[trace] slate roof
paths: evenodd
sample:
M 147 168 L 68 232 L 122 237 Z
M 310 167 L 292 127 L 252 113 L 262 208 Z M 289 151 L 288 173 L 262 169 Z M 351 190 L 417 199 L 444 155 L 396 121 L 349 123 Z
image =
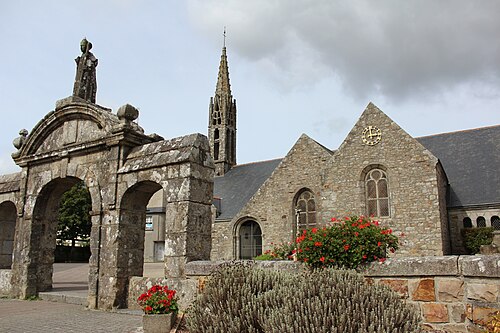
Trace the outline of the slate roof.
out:
M 252 163 L 235 166 L 223 176 L 215 177 L 214 182 L 214 198 L 221 198 L 221 213 L 215 220 L 227 220 L 233 218 L 251 198 L 268 178 L 283 159 L 272 160 Z
M 474 129 L 416 138 L 420 143 L 434 154 L 441 162 L 449 181 L 450 187 L 448 202 L 448 207 L 459 207 L 500 203 L 500 125 Z
M 450 186 L 450 191 L 447 204 L 449 208 L 500 203 L 500 125 L 434 135 L 416 138 L 422 145 L 433 153 L 440 161 L 446 173 Z M 215 177 L 214 184 L 214 198 L 221 198 L 221 214 L 215 220 L 229 220 L 237 214 L 270 176 L 282 159 L 277 159 L 268 161 L 259 162 L 236 166 L 223 176 Z

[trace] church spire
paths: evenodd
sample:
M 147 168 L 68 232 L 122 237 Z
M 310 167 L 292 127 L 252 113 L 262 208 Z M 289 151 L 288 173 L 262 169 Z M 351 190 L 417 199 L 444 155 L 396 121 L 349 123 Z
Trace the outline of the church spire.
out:
M 216 168 L 215 173 L 219 176 L 224 175 L 230 168 L 236 164 L 236 100 L 232 97 L 230 85 L 228 65 L 225 42 L 225 28 L 224 31 L 224 44 L 220 62 L 215 94 L 210 100 L 209 111 L 209 131 L 208 135 L 212 154 Z

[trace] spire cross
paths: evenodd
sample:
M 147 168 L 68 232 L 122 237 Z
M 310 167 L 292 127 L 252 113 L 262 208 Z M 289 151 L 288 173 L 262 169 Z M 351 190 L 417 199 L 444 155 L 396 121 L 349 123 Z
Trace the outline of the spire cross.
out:
M 223 43 L 223 47 L 225 47 L 226 35 L 226 28 L 224 25 L 223 38 L 224 36 Z

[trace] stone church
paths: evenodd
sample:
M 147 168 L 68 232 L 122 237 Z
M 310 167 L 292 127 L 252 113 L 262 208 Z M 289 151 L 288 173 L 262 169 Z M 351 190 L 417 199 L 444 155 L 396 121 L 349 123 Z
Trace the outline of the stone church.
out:
M 460 235 L 463 228 L 492 226 L 500 230 L 500 125 L 414 138 L 370 102 L 338 149 L 329 149 L 303 133 L 284 158 L 241 165 L 236 165 L 236 101 L 231 94 L 226 47 L 222 51 L 215 94 L 210 100 L 208 137 L 215 166 L 214 199 L 215 212 L 212 227 L 212 244 L 211 259 L 248 259 L 260 254 L 274 244 L 293 241 L 298 230 L 329 223 L 332 217 L 340 217 L 351 214 L 372 215 L 394 230 L 400 237 L 402 244 L 396 255 L 413 256 L 459 254 L 466 252 Z
M 84 40 L 81 45 L 82 55 L 76 59 L 77 67 L 73 96 L 61 100 L 30 132 L 23 130 L 13 144 L 18 150 L 11 156 L 23 170 L 16 174 L 0 176 L 0 269 L 10 269 L 13 294 L 23 298 L 51 288 L 56 232 L 57 211 L 61 195 L 80 180 L 84 182 L 92 197 L 91 257 L 89 267 L 89 307 L 108 308 L 123 306 L 126 299 L 125 291 L 131 276 L 142 276 L 143 261 L 164 261 L 166 277 L 183 277 L 185 263 L 196 260 L 245 259 L 254 257 L 277 243 L 292 241 L 301 229 L 328 224 L 331 218 L 353 214 L 372 215 L 401 236 L 402 245 L 396 254 L 402 256 L 433 256 L 464 253 L 461 235 L 462 228 L 487 227 L 500 228 L 500 125 L 416 138 L 407 133 L 372 103 L 367 106 L 350 132 L 337 149 L 328 148 L 303 134 L 283 158 L 240 165 L 236 163 L 237 106 L 231 92 L 226 47 L 222 51 L 215 93 L 209 102 L 208 137 L 198 134 L 166 140 L 157 135 L 146 135 L 136 122 L 139 111 L 130 105 L 121 106 L 116 113 L 96 104 L 96 59 L 90 51 L 92 44 Z

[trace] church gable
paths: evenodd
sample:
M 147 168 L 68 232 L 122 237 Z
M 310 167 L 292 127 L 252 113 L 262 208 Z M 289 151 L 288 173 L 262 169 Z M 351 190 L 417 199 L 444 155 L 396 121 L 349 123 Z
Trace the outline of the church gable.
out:
M 332 216 L 341 216 L 348 214 L 373 215 L 385 222 L 396 231 L 406 234 L 405 245 L 398 253 L 413 255 L 442 255 L 447 246 L 446 213 L 443 206 L 444 201 L 439 199 L 446 193 L 441 189 L 446 188 L 446 175 L 437 171 L 438 161 L 436 157 L 374 105 L 370 103 L 335 154 L 333 165 L 324 186 L 332 191 L 326 196 L 329 201 L 328 207 Z
M 400 158 L 405 157 L 407 160 L 415 162 L 428 162 L 435 165 L 437 158 L 424 147 L 384 113 L 372 103 L 369 103 L 365 110 L 338 150 L 336 156 L 345 155 L 355 153 L 359 154 L 370 159 L 366 162 L 382 162 L 386 160 L 392 160 L 395 154 Z
M 264 246 L 272 242 L 277 243 L 291 240 L 296 222 L 296 217 L 294 209 L 296 199 L 300 192 L 305 190 L 310 191 L 315 200 L 315 211 L 321 211 L 321 186 L 325 171 L 332 158 L 332 152 L 304 134 L 297 141 L 269 178 L 237 216 L 253 215 L 263 222 L 263 232 L 269 236 Z M 316 222 L 321 223 L 319 215 Z

